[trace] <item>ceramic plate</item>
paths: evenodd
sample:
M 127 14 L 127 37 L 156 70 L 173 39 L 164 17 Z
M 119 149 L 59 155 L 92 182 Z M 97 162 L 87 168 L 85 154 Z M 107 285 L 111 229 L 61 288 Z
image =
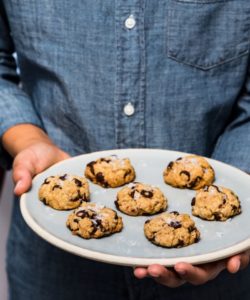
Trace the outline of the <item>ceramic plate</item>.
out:
M 21 197 L 21 212 L 26 222 L 37 234 L 50 243 L 64 250 L 83 257 L 108 263 L 131 266 L 144 266 L 157 263 L 167 266 L 172 266 L 176 263 L 182 261 L 197 264 L 213 261 L 224 258 L 245 250 L 250 247 L 250 176 L 243 172 L 233 167 L 215 160 L 208 159 L 215 171 L 216 177 L 215 184 L 221 185 L 234 190 L 241 200 L 242 210 L 241 214 L 224 222 L 212 221 L 206 221 L 193 217 L 196 224 L 201 233 L 201 240 L 197 243 L 186 247 L 175 249 L 168 249 L 152 245 L 144 236 L 143 229 L 144 221 L 150 217 L 134 217 L 118 212 L 123 219 L 124 226 L 123 231 L 101 239 L 85 240 L 72 234 L 65 225 L 69 211 L 58 211 L 44 205 L 38 198 L 38 189 L 46 177 L 53 175 L 69 173 L 82 176 L 87 163 L 98 158 L 114 154 L 121 158 L 129 157 L 136 171 L 136 181 L 159 186 L 167 197 L 169 205 L 168 210 L 191 214 L 191 199 L 195 196 L 195 191 L 177 189 L 165 184 L 163 180 L 163 171 L 170 161 L 187 154 L 173 151 L 149 149 L 124 149 L 90 153 L 68 159 L 53 166 L 34 178 L 31 190 Z M 111 189 L 105 189 L 90 183 L 91 201 L 116 209 L 114 203 L 119 188 Z

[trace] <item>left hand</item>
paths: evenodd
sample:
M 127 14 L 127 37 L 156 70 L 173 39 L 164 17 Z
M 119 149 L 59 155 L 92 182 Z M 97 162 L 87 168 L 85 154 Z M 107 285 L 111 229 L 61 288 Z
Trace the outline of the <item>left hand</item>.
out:
M 138 267 L 134 269 L 134 274 L 138 279 L 142 279 L 146 277 L 151 277 L 157 282 L 163 285 L 174 288 L 182 285 L 187 282 L 196 285 L 200 285 L 205 283 L 217 277 L 218 274 L 226 268 L 230 273 L 237 273 L 241 269 L 245 268 L 249 264 L 250 258 L 250 250 L 245 251 L 245 252 L 226 259 L 215 262 L 199 265 L 195 266 L 188 263 L 181 262 L 176 264 L 173 268 L 167 268 L 163 266 L 155 264 L 150 266 L 146 268 Z

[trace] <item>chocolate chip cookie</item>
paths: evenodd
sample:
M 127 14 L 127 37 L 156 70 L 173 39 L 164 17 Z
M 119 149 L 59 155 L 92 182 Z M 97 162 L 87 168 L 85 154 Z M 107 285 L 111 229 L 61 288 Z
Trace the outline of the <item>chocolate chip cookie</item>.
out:
M 69 216 L 66 223 L 67 227 L 71 230 L 73 234 L 77 235 L 85 239 L 95 238 L 99 238 L 110 235 L 114 233 L 122 231 L 123 225 L 122 218 L 117 215 L 116 211 L 113 210 L 104 206 L 93 203 L 82 203 L 82 205 L 73 212 Z
M 192 214 L 203 219 L 208 220 L 224 221 L 232 217 L 241 213 L 241 205 L 238 196 L 231 190 L 227 188 L 214 185 L 206 186 L 202 189 L 196 192 L 196 196 L 192 200 Z
M 155 214 L 159 212 L 165 211 L 167 207 L 167 199 L 159 188 L 146 184 L 134 182 L 129 184 L 120 190 L 117 195 L 117 199 L 115 202 L 116 207 L 118 209 L 126 214 L 133 216 L 150 215 Z
M 215 178 L 215 174 L 213 169 L 206 159 L 200 156 L 194 155 L 189 155 L 184 157 L 179 158 L 175 161 L 170 162 L 165 170 L 163 175 L 165 183 L 166 183 L 174 187 L 181 188 L 185 188 L 192 189 L 196 190 L 208 185 L 212 184 Z
M 113 188 L 121 186 L 134 180 L 135 178 L 135 171 L 128 158 L 119 159 L 116 155 L 111 155 L 111 156 L 98 159 L 87 164 L 85 171 L 85 176 L 94 183 L 99 185 L 105 188 L 109 188 L 109 187 Z
M 68 210 L 76 208 L 84 201 L 88 202 L 90 197 L 89 186 L 87 180 L 83 177 L 78 176 L 74 175 L 64 174 L 65 175 L 51 176 L 45 179 L 41 186 L 39 190 L 39 198 L 44 204 L 48 205 L 53 208 L 59 210 Z
M 200 239 L 200 232 L 196 227 L 194 222 L 188 214 L 180 214 L 177 212 L 171 212 L 169 213 L 165 212 L 151 219 L 146 221 L 144 225 L 144 231 L 145 235 L 149 241 L 156 245 L 168 248 L 178 248 L 190 245 L 199 241 Z

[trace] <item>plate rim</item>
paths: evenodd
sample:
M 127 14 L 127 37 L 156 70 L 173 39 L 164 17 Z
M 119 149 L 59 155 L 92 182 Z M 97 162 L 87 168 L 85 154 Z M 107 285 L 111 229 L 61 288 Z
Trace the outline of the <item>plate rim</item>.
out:
M 250 236 L 241 242 L 226 248 L 204 254 L 171 258 L 146 258 L 130 256 L 122 256 L 104 253 L 99 251 L 90 250 L 70 243 L 59 238 L 47 231 L 40 225 L 35 220 L 30 213 L 27 207 L 27 197 L 28 191 L 20 197 L 20 207 L 22 216 L 29 227 L 42 238 L 51 244 L 63 250 L 82 257 L 101 262 L 119 265 L 136 267 L 137 266 L 147 266 L 153 264 L 159 264 L 170 267 L 175 265 L 178 262 L 187 262 L 196 265 L 216 261 L 245 251 L 250 248 Z M 179 155 L 189 155 L 193 153 L 190 153 L 177 151 L 164 149 L 150 148 L 125 148 L 121 149 L 112 149 L 81 154 L 67 159 L 68 160 L 75 159 L 84 156 L 91 156 L 109 152 L 140 151 L 149 152 L 156 151 L 171 152 Z M 249 174 L 235 167 L 215 159 L 202 156 L 211 161 L 215 161 L 219 163 L 230 167 L 240 172 L 245 176 Z M 53 165 L 34 177 L 32 181 L 36 178 L 40 176 L 46 171 L 58 165 L 62 164 L 66 161 L 64 160 Z

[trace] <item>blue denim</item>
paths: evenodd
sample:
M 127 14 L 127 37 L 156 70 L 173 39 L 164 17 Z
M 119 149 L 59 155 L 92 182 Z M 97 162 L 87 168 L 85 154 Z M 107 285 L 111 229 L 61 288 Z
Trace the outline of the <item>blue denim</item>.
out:
M 250 300 L 250 290 L 249 286 L 250 278 L 250 268 L 246 269 L 236 274 L 230 274 L 225 271 L 219 275 L 216 279 L 200 286 L 194 286 L 186 284 L 178 288 L 168 288 L 162 285 L 156 283 L 153 279 L 147 278 L 143 280 L 139 280 L 134 277 L 132 268 L 105 264 L 85 259 L 63 251 L 47 243 L 29 229 L 20 215 L 19 208 L 19 202 L 16 198 L 13 213 L 13 221 L 11 225 L 11 230 L 8 243 L 8 258 L 7 263 L 10 288 L 10 300 L 113 300 L 188 300 Z
M 79 1 L 59 0 L 25 0 L 0 0 L 0 137 L 8 128 L 21 123 L 30 123 L 43 128 L 57 145 L 72 155 L 107 149 L 139 147 L 170 149 L 189 152 L 215 158 L 236 166 L 246 171 L 250 171 L 250 75 L 249 70 L 250 0 L 83 0 Z M 19 211 L 15 208 L 9 243 L 9 253 L 16 251 L 14 256 L 10 254 L 8 262 L 13 299 L 34 299 L 49 299 L 56 296 L 60 299 L 70 299 L 72 294 L 76 300 L 78 292 L 85 299 L 95 299 L 87 286 L 91 287 L 96 296 L 120 299 L 135 295 L 144 299 L 165 299 L 171 295 L 172 299 L 192 298 L 220 299 L 219 295 L 228 294 L 228 299 L 236 299 L 236 294 L 243 299 L 250 299 L 248 287 L 245 283 L 250 277 L 250 269 L 234 276 L 224 274 L 214 281 L 201 287 L 192 288 L 188 285 L 178 289 L 169 289 L 155 284 L 153 280 L 139 281 L 132 277 L 130 269 L 99 264 L 74 257 L 50 246 L 33 235 L 22 222 Z M 8 165 L 11 161 L 1 146 L 1 164 Z M 133 28 L 126 28 L 125 21 L 131 14 L 136 22 Z M 134 114 L 129 116 L 123 111 L 128 102 L 134 106 Z M 112 292 L 114 286 L 102 283 L 116 280 L 117 291 Z M 16 51 L 20 75 L 16 71 L 16 62 L 12 55 Z M 95 277 L 96 268 L 100 268 L 100 274 L 108 274 Z M 92 288 L 95 279 L 101 287 Z M 24 281 L 27 273 L 31 281 Z M 74 287 L 80 282 L 80 291 Z

